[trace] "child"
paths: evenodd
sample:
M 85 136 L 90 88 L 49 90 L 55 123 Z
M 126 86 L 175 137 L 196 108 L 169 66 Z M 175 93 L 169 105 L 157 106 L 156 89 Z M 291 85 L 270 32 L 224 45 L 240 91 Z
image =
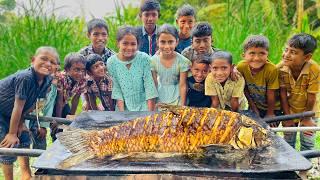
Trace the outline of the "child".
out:
M 187 73 L 191 62 L 180 54 L 174 51 L 178 43 L 178 33 L 176 28 L 167 24 L 163 24 L 159 29 L 157 35 L 157 42 L 159 49 L 159 54 L 154 55 L 151 61 L 151 65 L 153 77 L 159 93 L 158 102 L 170 104 L 175 105 L 186 105 L 187 79 Z
M 90 45 L 83 48 L 78 52 L 86 57 L 90 54 L 97 54 L 101 56 L 103 60 L 104 63 L 106 64 L 108 58 L 112 56 L 114 53 L 111 49 L 107 48 L 106 47 L 108 39 L 109 31 L 108 27 L 106 23 L 103 19 L 93 19 L 88 22 L 87 27 L 87 37 L 90 39 L 91 43 Z
M 138 38 L 136 32 L 134 28 L 130 26 L 125 26 L 118 29 L 117 38 L 117 44 L 119 49 L 119 53 L 110 57 L 107 64 L 108 70 L 112 77 L 113 83 L 112 94 L 112 98 L 117 101 L 117 110 L 120 111 L 154 111 L 154 99 L 158 96 L 152 76 L 150 66 L 150 57 L 146 54 L 142 52 L 138 51 Z
M 86 104 L 88 105 L 87 109 L 90 110 L 99 110 L 112 111 L 114 110 L 114 106 L 113 101 L 111 97 L 112 89 L 112 79 L 106 71 L 106 67 L 102 59 L 102 57 L 96 54 L 91 54 L 87 56 L 86 69 L 89 76 L 87 82 L 87 93 L 85 94 L 85 98 L 87 102 Z M 97 96 L 99 98 L 101 103 L 103 107 L 102 109 L 98 108 L 96 101 Z
M 212 29 L 209 23 L 205 22 L 199 22 L 201 23 L 197 23 L 191 32 L 192 40 L 192 45 L 184 49 L 181 54 L 186 57 L 190 60 L 194 59 L 195 56 L 202 55 L 211 56 L 215 51 L 212 47 Z
M 34 114 L 38 113 L 41 117 L 42 116 L 52 117 L 54 109 L 55 103 L 56 105 L 57 87 L 57 75 L 59 68 L 60 64 L 60 60 L 58 58 L 57 60 L 58 64 L 57 64 L 56 68 L 54 68 L 51 75 L 53 78 L 51 85 L 45 98 L 42 98 L 37 101 L 38 105 L 38 110 L 35 109 L 32 113 Z M 35 149 L 43 149 L 45 150 L 47 146 L 46 136 L 47 132 L 46 128 L 50 128 L 50 123 L 41 121 L 39 122 L 40 126 L 40 129 L 38 126 L 38 122 L 34 120 L 31 121 L 30 120 L 28 124 L 26 119 L 26 125 L 27 123 L 31 133 L 31 135 L 30 135 L 32 143 L 32 148 Z M 55 51 L 57 57 L 59 56 L 58 55 Z
M 156 0 L 144 0 L 146 1 L 142 1 L 142 3 L 140 7 L 140 11 L 139 16 L 143 23 L 143 26 L 141 26 L 137 27 L 137 31 L 139 40 L 139 50 L 148 54 L 151 56 L 155 54 L 157 50 L 156 49 L 156 38 L 157 28 L 156 24 L 160 15 L 160 5 L 158 1 Z
M 0 81 L 0 148 L 28 148 L 30 144 L 29 134 L 26 130 L 23 119 L 24 115 L 32 109 L 38 98 L 43 98 L 51 84 L 51 79 L 50 75 L 57 64 L 58 57 L 55 49 L 51 47 L 40 47 L 32 58 L 32 65 L 30 68 L 23 70 L 11 75 Z M 0 155 L 0 163 L 2 163 L 2 168 L 5 179 L 13 179 L 13 163 L 17 158 L 14 156 Z M 18 157 L 19 162 L 21 169 L 21 176 L 24 179 L 31 179 L 31 171 L 29 165 L 29 157 Z
M 191 76 L 187 78 L 188 89 L 187 94 L 188 106 L 199 107 L 211 107 L 211 97 L 205 95 L 205 80 L 209 72 L 209 70 L 210 60 L 207 59 L 211 57 L 201 56 L 199 57 L 195 57 L 195 58 L 192 62 L 191 70 L 192 76 Z
M 260 118 L 269 117 L 282 114 L 280 108 L 280 103 L 281 102 L 277 101 L 279 88 L 278 73 L 276 66 L 268 61 L 269 41 L 265 36 L 259 35 L 252 35 L 247 37 L 243 45 L 243 56 L 244 60 L 240 62 L 237 66 L 238 71 L 242 74 L 246 82 L 245 93 L 247 99 L 249 103 L 249 108 L 255 112 Z M 272 126 L 277 126 L 274 124 L 269 124 Z
M 192 39 L 191 36 L 191 31 L 195 23 L 196 19 L 196 14 L 194 9 L 191 5 L 187 4 L 179 8 L 176 13 L 176 23 L 179 27 L 179 42 L 176 48 L 176 51 L 180 53 L 186 48 L 190 46 L 191 44 Z
M 233 68 L 232 61 L 232 56 L 230 53 L 223 51 L 218 51 L 213 54 L 211 61 L 211 72 L 208 76 L 205 81 L 205 95 L 211 96 L 212 102 L 211 107 L 216 108 L 224 109 L 234 111 L 236 112 L 240 110 L 247 110 L 247 101 L 244 94 L 244 89 L 245 83 L 244 79 L 241 75 L 238 80 L 232 81 L 230 76 Z
M 320 67 L 313 61 L 311 59 L 313 53 L 317 47 L 317 41 L 312 35 L 301 33 L 293 36 L 288 41 L 282 56 L 282 61 L 278 67 L 280 71 L 279 72 L 281 104 L 284 112 L 284 114 L 300 113 L 301 112 L 314 110 L 315 112 L 319 112 L 319 104 L 316 104 L 316 96 L 320 89 Z M 314 146 L 314 141 L 315 133 L 307 131 L 300 133 L 301 150 L 311 150 Z M 316 126 L 315 122 L 310 118 L 301 118 L 303 119 L 282 122 L 283 127 L 300 126 Z M 285 140 L 293 147 L 295 147 L 296 137 L 296 133 L 284 133 Z
M 64 72 L 58 73 L 57 86 L 58 93 L 57 96 L 57 102 L 55 106 L 55 117 L 61 117 L 65 118 L 68 115 L 74 115 L 76 111 L 79 102 L 79 98 L 82 93 L 85 93 L 86 89 L 86 84 L 85 77 L 86 73 L 85 68 L 85 57 L 78 53 L 70 53 L 65 56 L 64 62 Z M 57 123 L 52 123 L 50 129 L 51 127 L 51 136 L 54 141 L 56 138 L 55 134 L 61 129 L 57 129 Z M 71 109 L 68 103 L 71 98 Z

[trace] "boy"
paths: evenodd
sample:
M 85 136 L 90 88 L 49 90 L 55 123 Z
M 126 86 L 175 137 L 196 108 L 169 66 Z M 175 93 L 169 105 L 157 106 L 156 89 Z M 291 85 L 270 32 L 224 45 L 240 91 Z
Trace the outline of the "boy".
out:
M 107 75 L 105 65 L 100 55 L 94 54 L 90 54 L 92 55 L 87 56 L 86 69 L 89 76 L 87 82 L 87 93 L 85 94 L 85 98 L 87 102 L 87 109 L 90 110 L 98 110 L 98 107 L 96 101 L 97 96 L 100 100 L 103 107 L 102 111 L 103 110 L 108 111 L 114 111 L 114 105 L 113 101 L 111 97 L 112 89 L 112 80 L 108 73 Z
M 213 54 L 211 61 L 210 68 L 211 66 L 211 72 L 208 76 L 205 81 L 205 95 L 211 96 L 212 102 L 211 107 L 216 108 L 224 109 L 234 111 L 236 112 L 240 110 L 247 110 L 247 101 L 244 94 L 244 90 L 245 82 L 243 77 L 241 75 L 236 81 L 232 81 L 230 76 L 233 68 L 232 61 L 232 56 L 230 53 L 222 51 L 218 51 Z
M 201 56 L 200 57 L 196 57 L 192 62 L 191 70 L 192 76 L 191 76 L 187 78 L 188 90 L 187 92 L 188 106 L 199 107 L 210 107 L 211 105 L 211 97 L 205 95 L 204 87 L 204 83 L 209 71 L 209 67 L 210 61 L 207 59 L 210 57 Z
M 311 60 L 312 54 L 317 47 L 317 41 L 312 35 L 301 33 L 293 36 L 288 41 L 282 56 L 282 62 L 278 65 L 279 71 L 281 105 L 285 114 L 299 113 L 301 112 L 314 110 L 315 112 L 319 112 L 319 104 L 316 104 L 316 96 L 320 89 L 320 67 L 315 62 Z M 315 133 L 306 131 L 300 133 L 301 150 L 311 150 L 314 146 L 314 139 Z M 316 123 L 310 118 L 303 118 L 301 119 L 282 122 L 283 127 L 302 126 L 316 126 Z M 293 147 L 295 147 L 296 137 L 296 133 L 284 133 L 285 140 Z
M 79 53 L 86 57 L 90 54 L 97 54 L 101 56 L 103 60 L 104 63 L 106 64 L 108 58 L 114 54 L 115 54 L 112 50 L 106 47 L 108 39 L 109 31 L 108 27 L 106 23 L 103 19 L 91 19 L 87 24 L 87 37 L 90 39 L 91 43 L 90 45 L 83 48 L 79 51 Z
M 28 148 L 30 144 L 29 134 L 26 130 L 23 119 L 24 115 L 32 110 L 34 105 L 38 99 L 44 97 L 51 83 L 51 79 L 50 75 L 57 64 L 58 55 L 53 47 L 39 47 L 32 59 L 32 66 L 29 68 L 18 72 L 0 81 L 0 148 L 11 148 L 15 147 L 24 148 Z M 13 179 L 13 162 L 17 159 L 13 156 L 0 155 L 0 161 L 5 179 Z M 19 162 L 21 169 L 21 173 L 22 179 L 31 179 L 31 171 L 29 165 L 29 157 L 18 157 Z
M 69 53 L 64 60 L 64 72 L 59 73 L 57 79 L 57 88 L 58 92 L 57 97 L 57 102 L 55 108 L 55 113 L 54 117 L 61 117 L 65 118 L 68 115 L 74 115 L 77 109 L 78 104 L 80 95 L 86 91 L 86 84 L 85 77 L 86 73 L 85 68 L 85 64 L 86 62 L 85 57 L 78 53 Z M 50 128 L 52 129 L 51 134 L 53 141 L 56 139 L 56 133 L 61 130 L 57 128 L 57 123 L 52 123 Z M 68 103 L 71 98 L 71 109 Z
M 176 51 L 180 53 L 186 48 L 190 46 L 191 44 L 192 39 L 191 36 L 191 31 L 195 23 L 196 19 L 196 14 L 194 9 L 191 5 L 187 4 L 179 8 L 176 13 L 176 24 L 178 25 L 179 29 L 179 42 L 177 48 L 176 46 Z
M 243 45 L 243 56 L 244 60 L 240 62 L 237 66 L 238 71 L 242 74 L 246 82 L 245 93 L 247 99 L 249 103 L 249 108 L 257 114 L 261 118 L 274 116 L 277 115 L 281 115 L 280 106 L 280 102 L 276 100 L 278 97 L 279 86 L 278 75 L 277 67 L 268 60 L 269 40 L 265 36 L 259 35 L 252 35 L 247 37 Z M 271 126 L 276 126 L 275 124 L 271 124 Z
M 184 49 L 181 54 L 188 58 L 190 60 L 195 59 L 193 58 L 199 55 L 211 56 L 215 51 L 212 47 L 212 29 L 209 23 L 205 22 L 199 22 L 201 23 L 197 23 L 191 32 L 192 40 L 192 45 Z
M 151 56 L 153 56 L 156 52 L 156 46 L 157 48 L 156 41 L 157 28 L 156 24 L 160 15 L 160 5 L 158 1 L 156 0 L 144 0 L 140 7 L 140 11 L 139 16 L 143 23 L 143 26 L 141 26 L 137 27 L 137 31 L 139 40 L 138 39 L 139 45 L 139 51 L 144 52 Z

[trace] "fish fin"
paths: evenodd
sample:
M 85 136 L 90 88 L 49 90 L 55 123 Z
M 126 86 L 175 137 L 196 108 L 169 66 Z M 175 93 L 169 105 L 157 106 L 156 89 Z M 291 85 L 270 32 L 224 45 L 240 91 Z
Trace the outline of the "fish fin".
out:
M 84 150 L 85 151 L 80 151 L 74 154 L 73 154 L 58 164 L 57 168 L 60 169 L 66 169 L 81 163 L 87 160 L 91 159 L 95 157 L 93 153 L 90 153 Z
M 63 132 L 57 133 L 57 137 L 60 143 L 66 147 L 69 151 L 73 153 L 71 156 L 61 162 L 58 166 L 59 167 L 64 169 L 78 164 L 89 159 L 91 159 L 95 157 L 94 153 L 89 146 L 89 142 L 91 134 L 91 132 L 86 130 L 74 128 L 72 127 L 66 127 L 66 125 L 63 129 Z

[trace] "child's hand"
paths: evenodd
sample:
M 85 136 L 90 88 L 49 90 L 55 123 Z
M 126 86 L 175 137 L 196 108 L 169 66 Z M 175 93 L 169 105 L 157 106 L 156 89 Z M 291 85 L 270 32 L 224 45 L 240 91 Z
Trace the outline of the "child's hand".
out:
M 300 122 L 300 126 L 303 127 L 312 127 L 316 126 L 316 125 L 315 121 L 310 118 L 306 118 L 308 119 L 302 119 Z M 303 131 L 304 135 L 311 136 L 315 133 L 312 131 L 304 131 L 304 133 Z
M 278 127 L 279 123 L 275 122 L 273 123 L 269 123 L 267 124 L 271 127 Z M 263 118 L 275 117 L 275 115 L 273 114 L 268 115 L 268 114 Z
M 7 134 L 1 143 L 0 142 L 0 147 L 3 148 L 12 148 L 17 144 L 19 144 L 19 140 L 16 134 Z
M 47 138 L 46 137 L 47 132 L 46 128 L 42 127 L 41 128 L 37 130 L 38 138 L 43 139 Z
M 233 64 L 232 66 L 232 70 L 230 74 L 230 77 L 232 81 L 236 81 L 240 79 L 241 75 L 241 74 Z

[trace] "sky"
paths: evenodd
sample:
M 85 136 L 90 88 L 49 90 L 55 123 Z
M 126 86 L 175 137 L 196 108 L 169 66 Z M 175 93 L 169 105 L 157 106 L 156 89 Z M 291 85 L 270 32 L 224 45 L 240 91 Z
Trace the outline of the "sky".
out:
M 54 4 L 54 7 L 58 9 L 56 11 L 55 9 L 55 14 L 60 17 L 70 17 L 70 18 L 78 16 L 82 16 L 84 15 L 86 19 L 91 19 L 92 15 L 97 18 L 102 17 L 108 13 L 111 13 L 115 11 L 115 2 L 116 2 L 120 4 L 128 5 L 130 4 L 134 6 L 139 6 L 140 2 L 140 0 L 44 0 L 46 9 L 49 11 L 53 9 L 51 4 Z M 40 1 L 38 0 L 18 0 L 16 1 L 17 3 L 16 12 L 21 12 L 21 6 L 23 5 L 29 7 L 30 7 L 30 2 Z

